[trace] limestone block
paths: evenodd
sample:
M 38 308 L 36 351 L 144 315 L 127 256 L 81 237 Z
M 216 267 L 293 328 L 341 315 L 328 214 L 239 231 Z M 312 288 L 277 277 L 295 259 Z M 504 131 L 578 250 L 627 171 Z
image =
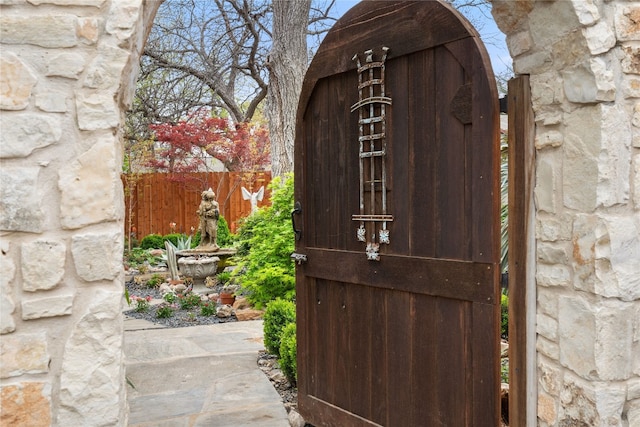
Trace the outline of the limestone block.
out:
M 562 385 L 562 371 L 556 366 L 546 362 L 545 360 L 538 360 L 537 369 L 538 381 L 544 391 L 553 396 L 558 396 Z
M 634 379 L 630 379 L 627 383 L 627 400 L 631 400 L 640 399 L 640 378 L 632 378 Z
M 44 217 L 40 204 L 42 199 L 38 190 L 38 180 L 39 168 L 35 167 L 3 167 L 0 174 L 0 229 L 10 231 L 20 231 L 38 233 L 42 231 Z
M 136 24 L 140 16 L 142 9 L 142 0 L 124 0 L 117 2 L 113 2 L 108 17 L 105 28 L 108 34 L 115 35 L 117 39 L 122 41 L 131 38 L 136 28 Z
M 570 249 L 566 242 L 538 242 L 536 251 L 539 262 L 547 264 L 560 264 L 567 265 L 570 257 Z
M 93 233 L 77 235 L 72 238 L 72 254 L 77 274 L 86 281 L 111 280 L 116 279 L 122 270 L 122 254 L 123 240 L 121 232 L 116 231 L 109 233 Z
M 539 286 L 560 287 L 568 287 L 571 283 L 571 274 L 570 270 L 566 265 L 558 264 L 551 265 L 543 264 L 537 264 L 536 281 Z
M 15 306 L 11 284 L 14 278 L 16 269 L 15 264 L 9 254 L 10 250 L 10 243 L 5 240 L 0 240 L 0 270 L 3 274 L 0 274 L 0 334 L 5 334 L 15 331 L 16 327 L 13 315 L 15 310 Z
M 640 98 L 640 78 L 630 75 L 624 75 L 622 83 L 622 92 L 625 99 L 631 99 Z
M 567 240 L 571 239 L 572 231 L 572 223 L 573 219 L 569 214 L 553 215 L 549 215 L 542 213 L 538 213 L 536 220 L 536 238 L 545 241 L 552 242 L 560 240 Z
M 557 291 L 553 288 L 545 287 L 538 287 L 536 292 L 537 296 L 537 304 L 538 312 L 544 314 L 548 315 L 556 319 L 558 318 L 558 295 Z
M 537 157 L 536 178 L 536 182 L 534 190 L 534 195 L 536 207 L 540 211 L 551 213 L 556 213 L 556 206 L 557 184 L 561 171 L 559 170 L 559 163 L 556 159 L 555 153 L 539 153 Z
M 561 393 L 559 417 L 559 426 L 623 426 L 621 417 L 625 401 L 626 390 L 624 386 L 613 383 L 591 383 L 565 373 L 565 379 Z
M 632 126 L 640 128 L 640 102 L 636 102 L 634 108 L 634 110 L 632 120 Z
M 615 15 L 614 19 L 617 38 L 621 41 L 635 41 L 640 40 L 640 5 L 634 2 L 626 3 L 621 2 L 615 4 Z
M 27 107 L 32 94 L 33 88 L 37 82 L 37 76 L 23 61 L 11 52 L 4 52 L 0 58 L 0 92 L 2 95 L 0 98 L 0 109 L 5 110 L 21 110 Z
M 629 403 L 627 413 L 628 426 L 633 426 L 640 425 L 640 400 L 635 400 L 637 401 Z
M 578 21 L 583 25 L 588 26 L 592 25 L 600 19 L 600 14 L 597 6 L 593 0 L 571 0 L 575 12 L 578 18 Z
M 16 384 L 10 384 L 0 387 L 0 407 L 2 407 L 2 411 L 0 411 L 0 425 L 9 426 L 51 427 L 51 384 L 39 382 L 23 382 Z
M 100 28 L 99 30 L 100 21 L 95 18 L 79 18 L 78 21 L 77 33 L 79 38 L 84 44 L 93 45 L 98 41 Z
M 123 425 L 126 418 L 126 403 L 124 382 L 123 321 L 121 310 L 121 291 L 110 291 L 99 289 L 92 297 L 86 311 L 75 325 L 64 347 L 60 380 L 60 407 L 56 422 L 59 426 Z
M 536 343 L 536 350 L 540 355 L 544 355 L 554 360 L 558 360 L 560 357 L 560 352 L 558 344 L 550 341 L 541 336 L 537 336 Z
M 527 17 L 534 7 L 534 2 L 530 1 L 524 1 L 514 2 L 510 0 L 493 0 L 491 12 L 496 20 L 496 23 L 502 32 L 508 35 L 521 30 L 528 20 Z
M 598 106 L 581 108 L 570 114 L 565 118 L 567 124 L 563 146 L 563 193 L 564 205 L 569 208 L 588 213 L 594 211 L 597 205 L 598 164 L 601 147 L 601 133 L 600 129 L 601 111 Z
M 530 53 L 514 58 L 513 64 L 514 72 L 517 74 L 538 74 L 548 70 L 553 64 L 553 59 L 551 53 L 547 51 L 530 51 Z
M 556 399 L 550 396 L 545 393 L 540 392 L 537 396 L 537 416 L 539 420 L 549 425 L 556 425 L 557 415 L 557 404 Z
M 597 203 L 606 207 L 627 203 L 629 199 L 629 182 L 631 157 L 630 148 L 632 136 L 631 129 L 626 111 L 620 106 L 612 106 L 602 105 L 601 144 L 598 162 Z
M 104 46 L 99 49 L 99 54 L 89 66 L 83 83 L 85 87 L 100 89 L 117 89 L 121 81 L 122 76 L 122 72 L 128 61 L 130 53 L 126 50 L 110 46 Z
M 595 255 L 596 289 L 596 293 L 603 296 L 619 298 L 624 301 L 631 301 L 640 299 L 640 252 L 640 225 L 637 218 L 626 216 L 602 215 L 600 225 L 596 230 Z
M 560 296 L 559 300 L 558 331 L 560 354 L 560 364 L 572 370 L 582 377 L 591 380 L 597 379 L 597 372 L 595 360 L 596 322 L 593 307 L 583 299 L 577 296 Z
M 595 255 L 596 237 L 595 230 L 599 226 L 600 222 L 599 218 L 594 215 L 577 215 L 574 221 L 572 242 L 573 248 L 573 253 L 572 265 L 574 273 L 574 288 L 591 292 L 595 292 Z
M 0 16 L 0 42 L 4 44 L 29 44 L 47 48 L 67 48 L 77 46 L 76 26 L 77 18 L 72 15 L 40 15 L 32 14 L 19 16 L 4 14 Z M 42 36 L 46 33 L 46 37 Z
M 43 297 L 38 294 L 34 297 L 30 298 L 23 298 L 21 302 L 22 320 L 31 320 L 51 317 L 64 316 L 72 314 L 74 294 L 67 293 L 67 294 Z
M 622 69 L 624 73 L 631 74 L 640 74 L 640 47 L 626 45 L 628 46 L 622 46 L 621 50 L 623 54 L 621 62 Z
M 596 327 L 595 360 L 598 376 L 602 380 L 608 381 L 623 380 L 630 378 L 631 374 L 633 323 L 634 310 L 632 304 L 613 300 L 608 300 L 603 303 L 596 313 Z
M 557 320 L 549 316 L 539 313 L 538 312 L 536 319 L 536 333 L 552 341 L 557 341 L 557 334 L 558 324 Z
M 532 47 L 533 42 L 530 35 L 529 31 L 522 31 L 517 33 L 509 35 L 506 39 L 507 46 L 512 57 L 516 57 L 524 53 L 529 51 Z
M 68 98 L 66 92 L 58 91 L 44 91 L 37 94 L 35 98 L 35 103 L 37 107 L 41 110 L 46 112 L 61 113 L 68 111 L 67 102 Z
M 66 246 L 64 242 L 47 240 L 39 240 L 32 242 L 22 244 L 22 282 L 23 290 L 30 292 L 41 290 L 48 290 L 57 286 L 61 281 L 65 273 Z
M 535 140 L 535 145 L 537 149 L 541 149 L 549 147 L 558 147 L 562 145 L 563 137 L 562 133 L 558 131 L 552 130 L 550 131 L 542 132 L 537 134 Z
M 104 137 L 65 168 L 60 170 L 58 184 L 61 193 L 60 206 L 60 217 L 63 228 L 72 229 L 83 227 L 87 225 L 116 220 L 121 218 L 123 209 L 117 202 L 122 199 L 122 186 L 117 172 L 116 151 L 116 145 L 110 137 Z
M 81 92 L 76 94 L 76 102 L 78 126 L 81 130 L 94 130 L 115 128 L 119 123 L 119 115 L 117 107 L 113 97 L 113 93 L 104 92 L 96 93 L 91 93 Z
M 61 138 L 62 132 L 61 119 L 52 115 L 40 114 L 11 114 L 5 113 L 0 116 L 0 128 L 3 130 L 0 134 L 0 158 L 8 158 L 25 157 L 31 154 L 34 150 L 46 147 L 59 142 Z
M 57 76 L 72 79 L 77 79 L 84 69 L 85 67 L 85 59 L 81 54 L 68 52 L 70 53 L 65 53 L 55 54 L 49 61 L 47 65 L 46 76 Z
M 617 41 L 614 33 L 611 27 L 605 21 L 599 21 L 596 25 L 583 29 L 582 33 L 587 43 L 590 53 L 595 56 L 609 51 L 615 46 Z
M 636 210 L 640 210 L 640 154 L 636 154 L 633 158 L 633 184 L 634 192 L 633 194 L 634 206 Z
M 36 5 L 49 4 L 61 6 L 88 6 L 99 7 L 103 5 L 106 0 L 26 0 L 31 4 Z
M 19 376 L 27 374 L 35 374 L 48 373 L 50 357 L 47 341 L 47 336 L 45 332 L 40 333 L 22 334 L 17 333 L 3 336 L 0 342 L 0 378 L 7 378 Z
M 588 63 L 584 63 L 562 71 L 562 75 L 564 82 L 564 89 L 567 99 L 571 102 L 584 104 L 588 104 L 603 101 L 614 101 L 616 93 L 616 85 L 613 76 L 613 72 L 607 68 L 606 64 L 601 58 L 591 58 Z
M 531 82 L 532 102 L 534 106 L 546 106 L 560 104 L 564 96 L 562 85 L 562 81 L 556 71 L 552 71 L 537 75 L 531 76 Z M 554 124 L 561 122 L 558 119 Z

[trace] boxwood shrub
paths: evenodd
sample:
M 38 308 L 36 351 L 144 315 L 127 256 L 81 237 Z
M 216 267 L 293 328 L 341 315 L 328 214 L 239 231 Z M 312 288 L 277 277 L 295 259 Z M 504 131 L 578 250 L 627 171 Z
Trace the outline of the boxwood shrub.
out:
M 295 385 L 297 382 L 297 353 L 296 330 L 296 324 L 292 322 L 286 325 L 282 331 L 280 347 L 280 359 L 279 363 L 282 371 L 285 375 L 291 384 Z
M 282 332 L 288 323 L 295 323 L 296 317 L 296 305 L 291 301 L 285 300 L 278 298 L 268 304 L 263 317 L 264 341 L 265 347 L 270 353 L 280 357 L 280 349 Z

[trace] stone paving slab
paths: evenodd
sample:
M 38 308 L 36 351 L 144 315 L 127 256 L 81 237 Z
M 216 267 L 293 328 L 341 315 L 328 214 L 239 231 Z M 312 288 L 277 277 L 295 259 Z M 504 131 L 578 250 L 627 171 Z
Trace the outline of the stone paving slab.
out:
M 182 328 L 128 329 L 125 334 L 126 375 L 132 386 L 128 384 L 129 423 L 130 427 L 231 426 L 285 427 L 289 426 L 287 415 L 279 395 L 256 363 L 259 350 L 264 348 L 262 341 L 262 321 L 248 321 Z

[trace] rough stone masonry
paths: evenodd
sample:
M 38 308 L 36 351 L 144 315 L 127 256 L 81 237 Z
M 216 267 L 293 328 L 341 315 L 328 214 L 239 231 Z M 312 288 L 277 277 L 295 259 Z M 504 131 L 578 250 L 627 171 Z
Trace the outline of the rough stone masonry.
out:
M 122 158 L 121 123 L 134 88 L 140 52 L 160 2 L 148 0 L 0 0 L 0 334 L 0 425 L 123 426 L 127 424 L 123 354 L 122 298 L 123 196 L 119 176 Z M 528 309 L 536 311 L 537 392 L 529 398 L 538 406 L 529 424 L 542 426 L 640 426 L 640 3 L 620 0 L 493 1 L 493 15 L 507 39 L 516 74 L 530 74 L 536 125 L 535 245 L 537 305 Z

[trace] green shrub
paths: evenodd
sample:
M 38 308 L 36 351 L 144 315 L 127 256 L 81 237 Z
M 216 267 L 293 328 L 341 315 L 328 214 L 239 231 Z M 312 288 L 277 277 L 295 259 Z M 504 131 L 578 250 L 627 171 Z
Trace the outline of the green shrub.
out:
M 162 236 L 158 234 L 151 234 L 144 237 L 140 243 L 140 248 L 145 249 L 164 249 L 164 240 Z
M 163 276 L 159 274 L 153 274 L 151 278 L 146 282 L 146 286 L 150 288 L 156 287 L 160 285 L 164 280 Z
M 502 294 L 501 297 L 501 337 L 504 339 L 508 339 L 508 297 L 506 294 Z
M 126 264 L 132 268 L 138 268 L 143 265 L 147 264 L 152 265 L 158 264 L 161 259 L 150 254 L 150 252 L 148 249 L 136 248 L 132 248 L 131 251 L 125 251 L 124 255 Z
M 280 359 L 279 364 L 283 372 L 291 384 L 295 385 L 297 382 L 297 353 L 296 330 L 296 323 L 288 323 L 282 331 L 280 347 Z
M 195 235 L 194 235 L 191 243 L 191 247 L 192 249 L 196 247 L 200 244 L 201 238 L 201 232 L 198 230 Z
M 238 266 L 238 271 L 242 272 L 239 280 L 250 302 L 257 308 L 261 308 L 277 298 L 293 300 L 295 296 L 295 273 L 294 264 L 289 257 L 294 249 L 294 236 L 291 226 L 291 212 L 293 208 L 293 176 L 289 173 L 284 180 L 277 176 L 270 184 L 271 194 L 271 206 L 260 209 L 242 222 L 237 238 L 238 242 L 238 255 L 240 259 Z
M 217 242 L 218 246 L 223 247 L 229 247 L 233 245 L 234 239 L 234 235 L 230 231 L 228 224 L 224 217 L 220 216 L 218 220 L 217 238 Z
M 286 325 L 290 323 L 295 323 L 296 315 L 296 307 L 293 302 L 281 299 L 276 299 L 268 304 L 263 317 L 264 343 L 266 348 L 270 353 L 280 357 L 280 347 L 282 332 Z

